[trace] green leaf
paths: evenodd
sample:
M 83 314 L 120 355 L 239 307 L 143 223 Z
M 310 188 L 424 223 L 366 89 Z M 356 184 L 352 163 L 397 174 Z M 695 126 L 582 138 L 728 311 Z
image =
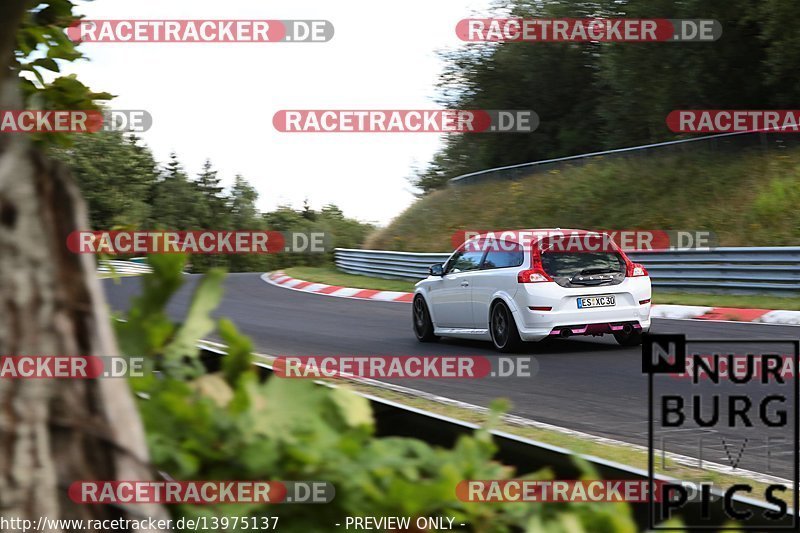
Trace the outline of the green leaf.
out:
M 55 60 L 49 57 L 37 59 L 29 64 L 30 66 L 35 67 L 39 67 L 55 72 L 60 72 L 60 69 L 58 65 Z
M 252 343 L 249 338 L 239 332 L 233 323 L 227 319 L 220 319 L 218 326 L 219 335 L 227 346 L 227 354 L 222 360 L 222 369 L 226 380 L 231 386 L 235 386 L 242 374 L 252 370 Z
M 351 427 L 373 427 L 374 423 L 371 408 L 367 399 L 349 390 L 342 387 L 337 387 L 331 391 L 331 399 L 338 408 L 340 414 L 347 425 Z
M 142 293 L 134 298 L 126 321 L 115 323 L 120 349 L 127 355 L 137 356 L 161 354 L 168 341 L 173 337 L 176 326 L 168 317 L 165 310 L 167 303 L 184 282 L 183 269 L 186 257 L 178 254 L 153 254 L 148 257 L 148 264 L 153 268 L 153 272 L 142 276 Z
M 192 388 L 204 396 L 209 398 L 221 407 L 227 406 L 233 398 L 233 391 L 228 385 L 222 377 L 216 374 L 207 374 L 200 377 L 191 382 Z
M 177 360 L 188 355 L 197 353 L 197 342 L 214 329 L 214 322 L 210 315 L 213 310 L 217 307 L 221 299 L 223 291 L 222 282 L 225 275 L 224 269 L 212 269 L 203 276 L 194 292 L 190 306 L 185 320 L 176 333 L 175 338 L 164 348 L 164 355 L 167 360 Z

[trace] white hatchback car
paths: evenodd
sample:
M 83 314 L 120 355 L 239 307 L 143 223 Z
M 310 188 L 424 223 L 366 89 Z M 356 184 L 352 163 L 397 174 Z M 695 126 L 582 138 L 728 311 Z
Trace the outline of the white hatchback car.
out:
M 650 329 L 651 282 L 645 267 L 631 261 L 607 235 L 583 230 L 540 229 L 480 235 L 460 246 L 444 264 L 430 266 L 430 276 L 416 284 L 412 307 L 414 332 L 420 342 L 436 341 L 440 336 L 491 340 L 497 350 L 507 353 L 519 349 L 523 341 L 537 341 L 551 337 L 613 334 L 617 342 L 625 347 L 641 344 L 641 335 Z

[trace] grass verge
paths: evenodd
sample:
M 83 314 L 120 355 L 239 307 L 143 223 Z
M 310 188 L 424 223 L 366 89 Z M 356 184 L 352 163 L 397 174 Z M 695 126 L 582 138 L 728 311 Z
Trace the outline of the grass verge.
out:
M 764 309 L 800 310 L 800 298 L 794 297 L 785 297 L 762 295 L 738 295 L 716 294 L 670 293 L 654 290 L 653 300 L 654 304 L 675 304 L 739 308 Z
M 690 151 L 651 155 L 645 158 L 590 158 L 580 163 L 537 172 L 517 180 L 490 181 L 435 191 L 417 200 L 387 226 L 371 234 L 365 242 L 365 248 L 400 251 L 435 252 L 452 249 L 452 235 L 459 230 L 492 230 L 521 228 L 658 229 L 709 230 L 716 234 L 720 246 L 765 246 L 796 245 L 800 233 L 800 148 L 771 152 L 756 150 L 705 152 Z
M 339 271 L 334 267 L 311 267 L 300 266 L 283 269 L 284 273 L 292 277 L 303 280 L 339 286 L 348 287 L 390 291 L 413 292 L 414 288 L 414 282 L 410 281 L 388 279 L 348 274 Z
M 135 273 L 137 274 L 129 273 L 112 273 L 108 272 L 106 273 L 98 273 L 98 279 L 109 279 L 127 277 L 139 276 L 143 274 Z

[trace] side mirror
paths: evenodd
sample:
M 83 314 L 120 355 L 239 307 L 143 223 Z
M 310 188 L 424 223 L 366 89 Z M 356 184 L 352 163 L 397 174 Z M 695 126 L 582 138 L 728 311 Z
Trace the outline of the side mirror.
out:
M 433 276 L 443 276 L 444 272 L 442 264 L 436 264 L 429 267 L 429 274 Z

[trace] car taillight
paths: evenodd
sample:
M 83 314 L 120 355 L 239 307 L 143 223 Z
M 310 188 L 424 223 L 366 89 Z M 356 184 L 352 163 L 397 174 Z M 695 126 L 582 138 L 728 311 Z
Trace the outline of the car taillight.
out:
M 627 266 L 627 276 L 629 277 L 648 276 L 648 272 L 642 264 L 634 263 L 630 262 Z
M 517 278 L 519 283 L 528 283 L 547 282 L 551 282 L 552 280 L 543 269 L 539 268 L 535 268 L 524 270 L 519 272 Z
M 518 283 L 528 283 L 551 282 L 554 280 L 546 273 L 543 267 L 539 250 L 535 249 L 532 251 L 530 268 L 519 272 L 517 277 Z

